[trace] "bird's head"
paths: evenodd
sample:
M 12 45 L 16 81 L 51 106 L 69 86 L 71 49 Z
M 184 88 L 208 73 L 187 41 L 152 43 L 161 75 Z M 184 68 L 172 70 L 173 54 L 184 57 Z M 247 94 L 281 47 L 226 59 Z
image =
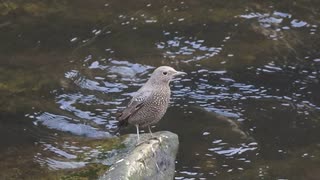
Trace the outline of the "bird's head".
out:
M 150 80 L 152 84 L 167 84 L 177 76 L 182 75 L 186 75 L 186 73 L 185 72 L 177 71 L 173 68 L 168 66 L 161 66 L 154 70 L 154 71 L 151 76 L 149 82 Z

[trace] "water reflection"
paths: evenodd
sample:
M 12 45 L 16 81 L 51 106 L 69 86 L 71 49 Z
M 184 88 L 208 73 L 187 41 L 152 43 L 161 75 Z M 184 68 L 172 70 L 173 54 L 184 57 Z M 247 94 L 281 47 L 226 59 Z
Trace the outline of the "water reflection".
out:
M 209 47 L 205 45 L 205 40 L 199 40 L 193 37 L 180 37 L 178 36 L 178 32 L 174 32 L 172 36 L 170 32 L 163 32 L 163 33 L 168 40 L 166 42 L 162 42 L 156 43 L 157 48 L 158 48 L 164 51 L 163 55 L 165 58 L 169 58 L 173 59 L 175 58 L 184 59 L 185 62 L 199 61 L 200 60 L 212 57 L 218 54 L 222 49 L 221 47 Z
M 72 133 L 76 135 L 80 135 L 95 138 L 102 138 L 111 137 L 110 133 L 102 131 L 100 131 L 93 127 L 85 124 L 80 124 L 78 120 L 74 120 L 70 118 L 58 115 L 56 115 L 48 113 L 43 113 L 37 117 L 38 121 L 36 122 L 42 123 L 40 124 L 48 127 L 48 128 L 57 130 L 59 131 L 68 132 Z
M 216 140 L 212 142 L 215 146 L 214 148 L 209 148 L 208 150 L 217 154 L 227 156 L 233 158 L 237 158 L 237 155 L 240 155 L 248 151 L 252 151 L 256 150 L 258 146 L 257 145 L 259 144 L 255 143 L 243 144 L 242 143 L 240 147 L 231 147 L 227 148 L 224 146 L 228 144 L 222 142 L 222 140 Z M 243 160 L 243 158 L 240 159 Z
M 189 76 L 178 82 L 174 82 L 172 98 L 174 102 L 172 105 L 185 109 L 194 106 L 202 107 L 204 111 L 218 114 L 223 117 L 207 122 L 213 126 L 220 121 L 226 124 L 213 130 L 204 125 L 197 124 L 199 132 L 207 129 L 201 136 L 206 137 L 203 147 L 194 155 L 206 162 L 206 165 L 185 163 L 181 158 L 187 158 L 192 151 L 182 152 L 183 156 L 177 159 L 177 174 L 176 179 L 187 179 L 216 176 L 220 177 L 225 173 L 234 173 L 250 169 L 250 164 L 258 163 L 257 159 L 264 153 L 268 154 L 274 152 L 259 151 L 261 147 L 259 141 L 264 144 L 272 143 L 273 139 L 271 134 L 267 135 L 272 138 L 266 141 L 262 140 L 263 135 L 256 140 L 252 137 L 257 131 L 261 131 L 262 125 L 253 122 L 256 118 L 260 118 L 267 114 L 267 110 L 281 110 L 288 113 L 293 109 L 308 116 L 309 112 L 320 108 L 308 101 L 298 92 L 307 88 L 305 81 L 316 78 L 317 73 L 305 70 L 301 71 L 303 80 L 295 80 L 295 85 L 302 88 L 291 91 L 294 96 L 283 96 L 283 91 L 288 91 L 276 86 L 270 87 L 266 84 L 262 86 L 254 82 L 255 78 L 248 78 L 250 82 L 244 82 L 227 70 L 211 70 L 199 68 L 188 72 Z M 37 115 L 38 122 L 49 128 L 78 135 L 95 138 L 110 137 L 116 122 L 114 116 L 119 106 L 121 107 L 130 96 L 129 92 L 141 86 L 153 68 L 149 66 L 145 66 L 114 59 L 106 61 L 102 59 L 97 61 L 88 59 L 86 68 L 93 72 L 97 70 L 104 70 L 103 74 L 93 75 L 87 72 L 82 73 L 78 70 L 71 70 L 65 73 L 65 78 L 71 80 L 81 92 L 75 93 L 57 94 L 55 102 L 62 111 L 68 112 L 69 116 L 63 116 L 46 112 Z M 262 76 L 283 74 L 283 78 L 290 78 L 290 73 L 282 74 L 287 70 L 287 66 L 279 66 L 274 62 L 270 62 L 262 66 L 248 70 Z M 52 169 L 74 168 L 84 166 L 86 162 L 58 160 L 49 157 L 38 161 L 44 162 Z M 59 157 L 72 159 L 76 156 L 46 145 L 44 150 L 49 150 Z M 190 114 L 187 119 L 200 117 L 194 110 L 184 110 L 182 114 Z M 280 131 L 275 131 L 275 135 L 282 144 L 289 143 L 284 141 Z M 170 125 L 172 131 L 180 131 L 179 122 Z M 197 144 L 194 140 L 181 146 L 191 146 Z M 185 138 L 190 137 L 184 132 L 179 132 L 180 137 Z M 110 95 L 111 99 L 102 98 L 100 93 Z M 229 137 L 225 133 L 236 134 L 237 138 Z M 288 125 L 299 123 L 299 118 L 294 122 L 287 122 Z M 168 129 L 166 125 L 160 125 L 159 129 Z M 280 120 L 287 113 L 279 114 Z M 179 47 L 184 44 L 177 43 L 175 46 Z M 251 113 L 261 113 L 261 115 L 253 115 Z M 306 122 L 302 127 L 310 126 Z M 280 154 L 284 151 L 275 150 Z M 196 56 L 192 53 L 185 55 Z M 167 43 L 173 46 L 174 42 Z M 175 118 L 170 121 L 177 121 Z M 292 135 L 289 131 L 288 135 Z

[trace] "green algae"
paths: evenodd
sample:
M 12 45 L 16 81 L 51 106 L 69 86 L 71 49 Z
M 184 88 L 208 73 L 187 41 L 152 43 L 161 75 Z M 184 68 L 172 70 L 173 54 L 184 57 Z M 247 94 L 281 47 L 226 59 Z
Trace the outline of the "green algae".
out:
M 2 74 L 0 86 L 0 91 L 7 91 L 13 93 L 32 92 L 38 91 L 42 89 L 43 88 L 50 88 L 50 86 L 54 86 L 54 84 L 52 84 L 52 79 L 48 78 L 42 78 L 38 76 L 38 72 L 29 71 L 21 70 L 23 69 L 17 70 L 5 70 L 1 68 L 0 69 L 0 73 Z
M 71 160 L 60 157 L 55 157 L 41 150 L 41 146 L 34 146 L 34 147 L 21 150 L 16 150 L 14 149 L 9 153 L 1 155 L 0 158 L 5 162 L 1 164 L 1 172 L 0 179 L 39 179 L 54 180 L 58 179 L 65 180 L 89 180 L 96 179 L 108 170 L 109 165 L 106 165 L 104 161 L 109 157 L 105 155 L 110 151 L 120 151 L 126 147 L 123 143 L 127 136 L 123 136 L 109 139 L 88 139 L 66 136 L 58 139 L 57 148 L 66 152 L 76 155 L 76 158 Z M 34 159 L 35 155 L 32 153 L 42 154 L 40 159 L 54 159 L 59 161 L 68 163 L 68 161 L 79 162 L 86 162 L 85 166 L 78 168 L 53 170 L 42 163 L 40 164 Z M 62 145 L 66 142 L 72 142 L 75 147 L 83 148 L 83 152 L 77 152 L 71 151 L 66 147 Z M 16 153 L 20 154 L 18 159 Z M 94 150 L 94 155 L 90 152 Z M 33 167 L 30 171 L 29 167 Z M 20 164 L 17 167 L 16 163 Z
M 63 175 L 59 178 L 62 180 L 85 180 L 96 179 L 108 170 L 108 166 L 107 166 L 100 164 L 93 164 L 95 163 L 87 165 L 85 167 L 74 170 L 70 170 L 70 172 L 68 172 L 67 170 L 66 175 Z
M 99 153 L 96 157 L 92 157 L 89 151 L 77 154 L 77 156 L 76 160 L 80 162 L 83 161 L 90 161 L 90 163 L 85 165 L 85 167 L 69 170 L 61 170 L 60 173 L 61 173 L 60 178 L 63 180 L 69 180 L 84 179 L 82 180 L 96 179 L 108 170 L 109 166 L 98 162 L 100 161 L 104 161 L 109 157 L 105 155 L 110 151 L 112 150 L 114 151 L 118 151 L 126 147 L 123 143 L 123 140 L 128 136 L 122 136 L 118 138 L 105 139 L 104 141 L 103 139 L 99 140 L 85 140 L 78 143 L 77 146 L 82 146 L 91 147 L 87 150 L 92 149 L 94 149 L 98 151 L 99 151 Z

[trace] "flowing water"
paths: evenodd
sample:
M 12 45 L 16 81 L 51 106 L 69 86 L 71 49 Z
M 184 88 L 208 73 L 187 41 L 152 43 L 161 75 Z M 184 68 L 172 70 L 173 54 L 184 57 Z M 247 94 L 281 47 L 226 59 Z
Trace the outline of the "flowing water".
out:
M 319 179 L 320 175 L 320 51 L 319 21 L 320 17 L 320 0 L 253 1 L 248 0 L 230 1 L 207 0 L 161 1 L 140 0 L 136 1 L 103 0 L 91 1 L 27 1 L 0 1 L 0 131 L 0 179 L 32 179 L 36 177 L 45 177 L 52 171 L 82 167 L 88 163 L 88 159 L 79 161 L 75 153 L 84 151 L 92 158 L 97 150 L 86 146 L 83 139 L 112 137 L 116 128 L 116 112 L 124 107 L 130 98 L 130 93 L 135 91 L 144 83 L 155 68 L 161 65 L 168 65 L 189 74 L 172 83 L 172 103 L 166 115 L 152 131 L 169 130 L 179 135 L 180 146 L 176 162 L 176 179 Z M 135 129 L 131 127 L 120 132 L 120 134 L 135 133 Z

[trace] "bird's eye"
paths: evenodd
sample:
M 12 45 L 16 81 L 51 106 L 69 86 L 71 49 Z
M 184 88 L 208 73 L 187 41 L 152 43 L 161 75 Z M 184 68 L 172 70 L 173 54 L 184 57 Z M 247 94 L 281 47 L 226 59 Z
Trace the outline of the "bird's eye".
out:
M 167 72 L 163 72 L 163 75 L 167 75 Z

